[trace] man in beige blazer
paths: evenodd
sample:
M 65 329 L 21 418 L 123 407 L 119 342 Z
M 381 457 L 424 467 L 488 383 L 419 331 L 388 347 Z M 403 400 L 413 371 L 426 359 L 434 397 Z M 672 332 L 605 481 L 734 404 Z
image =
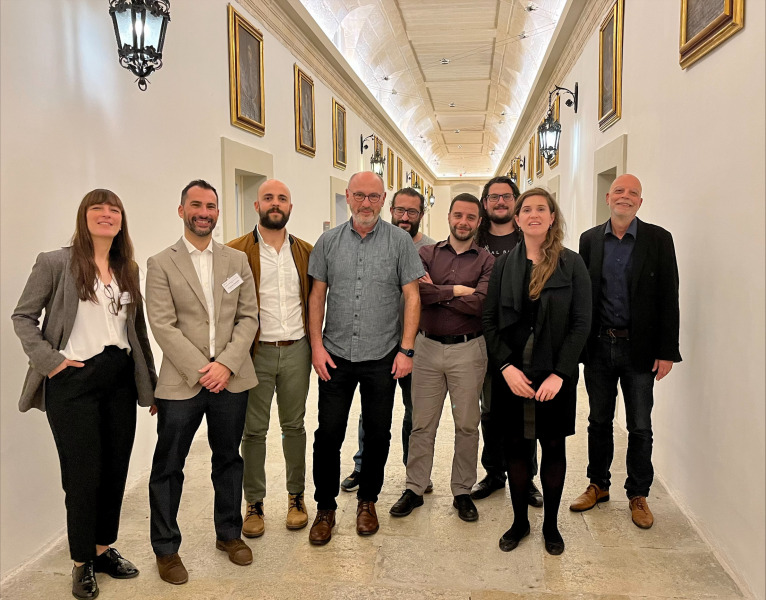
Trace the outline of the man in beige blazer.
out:
M 169 583 L 182 584 L 188 580 L 188 574 L 178 554 L 181 538 L 177 518 L 184 478 L 183 467 L 195 434 L 205 416 L 212 455 L 212 479 L 215 492 L 214 514 L 217 548 L 226 552 L 234 564 L 245 565 L 252 563 L 252 551 L 240 538 L 242 523 L 241 511 L 243 464 L 239 451 L 244 426 L 249 389 L 258 384 L 250 353 L 258 325 L 258 308 L 252 273 L 245 254 L 212 241 L 212 234 L 219 214 L 217 193 L 210 183 L 196 179 L 183 189 L 178 213 L 185 225 L 184 235 L 177 243 L 149 259 L 146 284 L 147 313 L 153 334 L 164 354 L 155 393 L 158 437 L 149 485 L 151 516 L 151 540 L 161 578 Z

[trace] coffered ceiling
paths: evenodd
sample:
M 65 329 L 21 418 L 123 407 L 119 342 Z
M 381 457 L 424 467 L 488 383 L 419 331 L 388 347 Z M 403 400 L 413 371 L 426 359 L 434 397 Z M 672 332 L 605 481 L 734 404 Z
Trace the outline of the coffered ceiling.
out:
M 304 6 L 435 174 L 441 177 L 484 176 L 494 172 L 508 144 L 567 0 L 300 0 Z

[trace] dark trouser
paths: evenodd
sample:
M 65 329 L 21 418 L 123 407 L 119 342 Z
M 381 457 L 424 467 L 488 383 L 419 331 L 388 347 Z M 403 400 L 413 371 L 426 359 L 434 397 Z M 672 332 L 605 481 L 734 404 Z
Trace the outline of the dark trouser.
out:
M 619 380 L 625 401 L 626 419 L 629 435 L 626 461 L 627 469 L 626 491 L 629 498 L 636 496 L 648 496 L 653 479 L 653 468 L 651 460 L 653 438 L 651 424 L 651 414 L 653 403 L 654 374 L 650 371 L 639 371 L 632 366 L 630 355 L 630 340 L 603 336 L 598 338 L 594 353 L 584 370 L 585 380 L 590 406 L 588 433 L 588 446 L 589 462 L 587 474 L 591 482 L 603 489 L 610 488 L 610 468 L 614 454 L 613 425 L 617 394 L 617 385 Z
M 169 400 L 157 399 L 158 413 L 157 431 L 158 435 L 149 484 L 149 495 L 151 514 L 151 544 L 156 555 L 163 556 L 178 552 L 182 538 L 177 519 L 184 479 L 183 467 L 195 434 L 204 415 L 207 423 L 209 445 L 212 451 L 212 481 L 215 493 L 214 506 L 214 520 L 217 539 L 227 541 L 240 537 L 242 524 L 241 508 L 242 496 L 243 462 L 239 452 L 244 426 L 248 396 L 247 392 L 232 393 L 226 390 L 215 394 L 203 388 L 195 397 L 185 400 Z
M 403 463 L 406 467 L 409 451 L 409 440 L 412 429 L 412 397 L 411 393 L 412 375 L 410 374 L 398 380 L 399 386 L 401 388 L 404 411 L 401 434 L 403 455 L 402 456 Z M 355 471 L 360 472 L 362 463 L 362 455 L 364 447 L 364 435 L 363 420 L 360 413 L 358 429 L 358 449 L 353 458 L 355 465 Z
M 485 377 L 481 395 L 481 430 L 484 443 L 481 456 L 481 463 L 487 474 L 499 480 L 504 481 L 506 477 L 506 466 L 504 458 L 503 439 L 502 433 L 497 431 L 497 419 L 493 419 L 491 415 L 491 399 L 492 377 L 488 372 Z M 530 482 L 538 472 L 537 449 L 537 440 L 525 440 L 521 443 L 526 443 L 527 471 L 529 475 Z
M 71 559 L 77 562 L 86 562 L 96 556 L 96 545 L 108 546 L 117 540 L 121 507 L 136 427 L 136 394 L 133 359 L 125 351 L 110 345 L 101 353 L 86 361 L 84 367 L 68 367 L 45 383 L 46 412 L 59 455 L 67 515 L 67 528 Z
M 320 510 L 337 508 L 336 499 L 339 492 L 340 468 L 340 452 L 345 435 L 350 408 L 357 385 L 360 387 L 362 416 L 365 424 L 365 436 L 359 490 L 357 496 L 360 500 L 376 502 L 383 483 L 385 465 L 390 445 L 392 413 L 396 383 L 391 373 L 392 365 L 398 349 L 394 348 L 383 359 L 358 362 L 353 362 L 331 355 L 337 369 L 329 369 L 331 379 L 327 382 L 319 380 L 318 422 L 313 449 L 313 473 L 315 488 L 315 499 Z

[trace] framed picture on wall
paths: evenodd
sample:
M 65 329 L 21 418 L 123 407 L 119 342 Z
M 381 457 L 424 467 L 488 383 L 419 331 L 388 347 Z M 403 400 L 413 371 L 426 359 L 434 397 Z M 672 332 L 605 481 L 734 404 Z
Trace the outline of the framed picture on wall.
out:
M 542 149 L 540 146 L 539 137 L 536 133 L 533 137 L 533 140 L 535 144 L 535 173 L 537 178 L 539 179 L 543 176 L 544 172 L 544 168 L 545 160 L 542 153 Z
M 382 157 L 383 155 L 383 143 L 382 139 L 381 139 L 376 136 L 374 138 L 374 154 L 377 154 Z
M 397 157 L 397 190 L 402 189 L 403 185 L 403 162 L 401 157 Z
M 393 189 L 394 185 L 394 154 L 390 146 L 387 151 L 387 185 L 388 189 Z
M 265 134 L 265 110 L 263 52 L 263 35 L 238 13 L 230 4 L 228 10 L 229 34 L 230 114 L 233 125 L 261 136 Z
M 333 132 L 333 166 L 344 171 L 347 165 L 346 154 L 347 149 L 346 134 L 346 110 L 344 106 L 339 103 L 333 98 L 332 102 L 333 118 L 332 122 Z
M 685 69 L 714 49 L 744 27 L 744 0 L 681 0 L 681 10 L 679 60 L 681 68 Z
M 624 0 L 616 0 L 612 6 L 601 24 L 599 32 L 599 98 L 598 109 L 599 127 L 603 132 L 621 118 L 622 49 Z
M 316 149 L 315 130 L 314 97 L 314 81 L 295 63 L 294 68 L 295 108 L 295 128 L 296 150 L 301 153 L 311 157 L 315 156 Z
M 526 164 L 527 166 L 527 184 L 529 185 L 533 184 L 535 167 L 536 145 L 535 141 L 537 136 L 535 132 L 530 140 L 528 147 L 528 152 Z

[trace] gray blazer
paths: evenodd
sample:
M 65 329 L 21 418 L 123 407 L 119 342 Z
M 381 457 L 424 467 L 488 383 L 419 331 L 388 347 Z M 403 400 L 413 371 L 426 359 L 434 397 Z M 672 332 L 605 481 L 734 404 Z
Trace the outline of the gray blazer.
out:
M 12 316 L 15 331 L 29 359 L 29 367 L 23 387 L 19 405 L 20 411 L 25 412 L 32 408 L 45 411 L 44 384 L 48 374 L 64 361 L 66 357 L 59 351 L 66 347 L 75 321 L 79 303 L 75 282 L 70 266 L 71 248 L 63 248 L 55 251 L 40 253 Z M 142 306 L 139 301 L 134 318 L 128 312 L 127 327 L 128 339 L 134 364 L 134 374 L 138 396 L 138 405 L 151 407 L 157 379 Z M 42 328 L 38 325 L 43 308 L 45 312 Z
M 154 337 L 164 353 L 156 393 L 157 398 L 169 400 L 182 400 L 194 397 L 202 389 L 199 370 L 209 363 L 209 317 L 204 293 L 184 240 L 180 239 L 177 243 L 149 259 L 147 265 L 146 291 L 147 313 Z M 258 305 L 252 271 L 244 253 L 213 241 L 213 263 L 216 361 L 228 367 L 232 373 L 226 390 L 236 393 L 255 387 L 258 383 L 250 353 L 258 327 Z M 231 292 L 224 291 L 223 282 L 238 273 L 244 282 Z

